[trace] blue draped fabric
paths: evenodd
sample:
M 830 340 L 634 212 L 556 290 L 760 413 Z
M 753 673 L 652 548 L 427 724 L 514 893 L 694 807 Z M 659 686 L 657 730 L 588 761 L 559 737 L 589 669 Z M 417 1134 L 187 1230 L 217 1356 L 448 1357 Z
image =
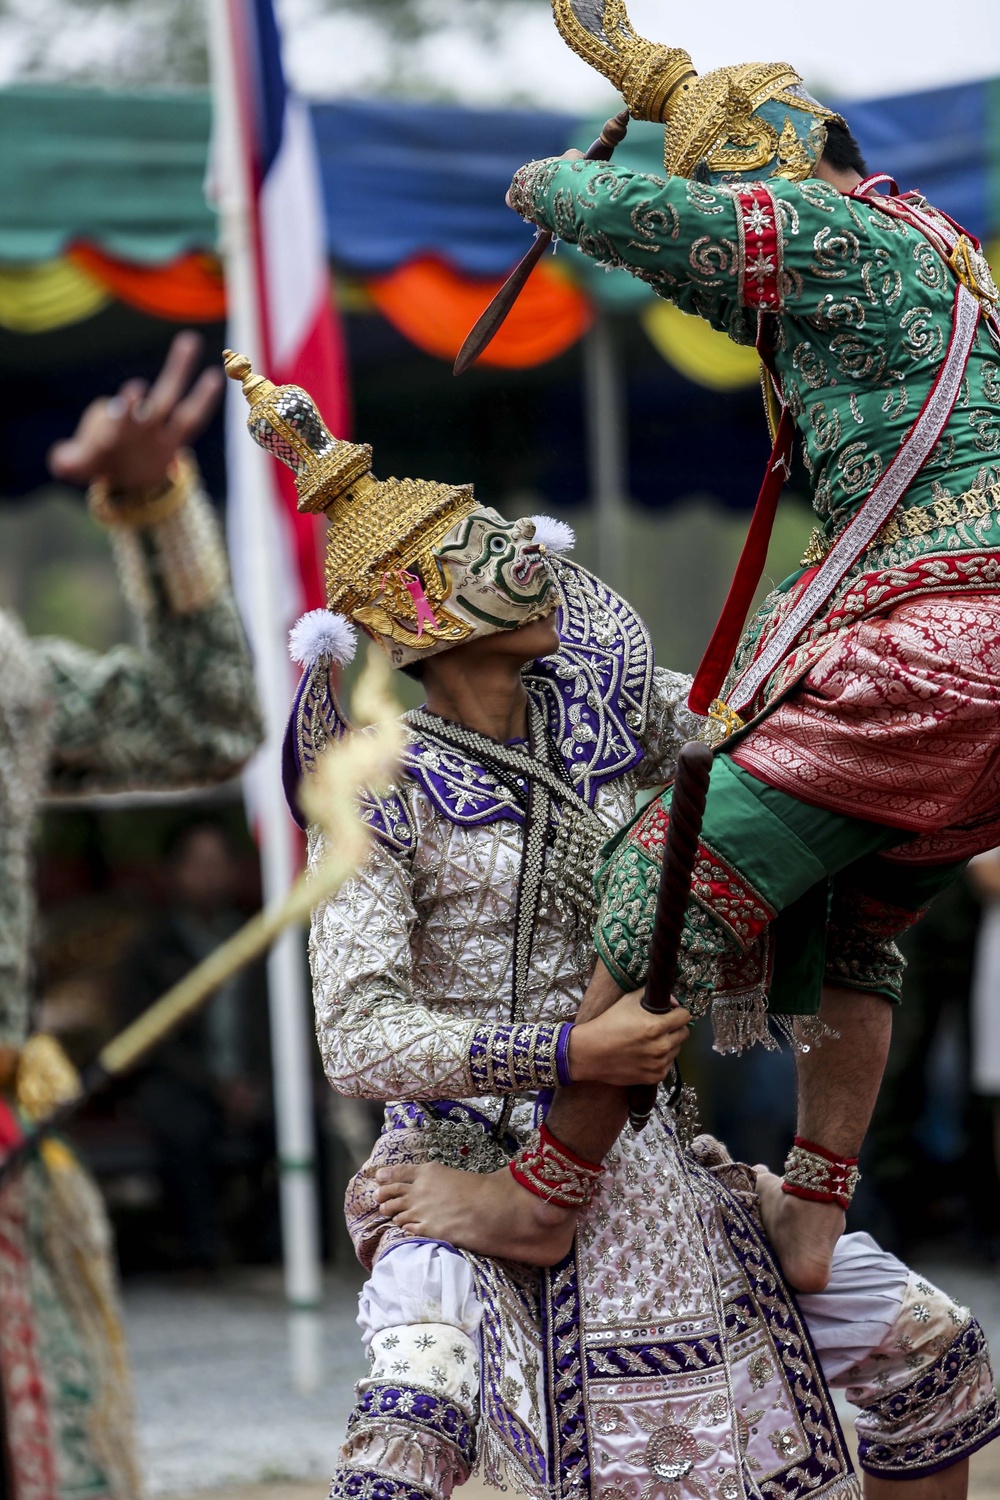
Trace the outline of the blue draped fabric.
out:
M 470 275 L 486 277 L 504 274 L 529 246 L 532 232 L 505 206 L 504 196 L 514 170 L 525 161 L 562 152 L 579 120 L 571 115 L 509 110 L 478 110 L 456 107 L 375 101 L 345 101 L 312 107 L 326 198 L 328 244 L 332 260 L 345 269 L 372 274 L 387 272 L 416 255 L 429 252 L 446 257 L 453 266 Z
M 570 144 L 585 148 L 601 121 L 582 122 L 573 115 L 509 110 L 485 110 L 390 102 L 344 101 L 313 105 L 326 197 L 328 245 L 333 262 L 356 273 L 379 274 L 421 253 L 436 253 L 470 276 L 498 276 L 509 269 L 528 245 L 530 233 L 505 206 L 504 196 L 514 169 L 525 161 L 559 153 Z M 829 101 L 845 114 L 874 170 L 890 172 L 903 190 L 917 188 L 974 233 L 984 236 L 1000 227 L 990 224 L 990 83 L 979 81 L 917 93 L 868 101 Z M 617 159 L 638 170 L 662 171 L 662 130 L 641 122 L 633 124 Z M 587 284 L 599 296 L 604 279 L 611 299 L 616 278 L 600 276 Z

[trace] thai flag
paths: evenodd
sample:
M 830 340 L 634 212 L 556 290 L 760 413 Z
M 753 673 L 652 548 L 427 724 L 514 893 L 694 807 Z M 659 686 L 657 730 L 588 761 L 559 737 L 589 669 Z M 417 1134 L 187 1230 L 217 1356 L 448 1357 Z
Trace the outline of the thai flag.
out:
M 276 383 L 296 382 L 310 391 L 335 435 L 345 434 L 347 385 L 343 350 L 331 297 L 319 172 L 308 112 L 286 89 L 281 63 L 280 41 L 271 0 L 209 0 L 213 96 L 212 192 L 220 212 L 229 319 L 228 344 Z M 238 384 L 227 382 L 227 526 L 234 586 L 252 649 L 266 728 L 266 741 L 244 776 L 245 792 L 259 841 L 265 901 L 276 902 L 289 890 L 302 854 L 299 837 L 285 806 L 281 777 L 281 742 L 296 679 L 287 651 L 288 629 L 303 611 L 323 604 L 320 520 L 298 514 L 292 474 L 257 446 L 245 429 L 248 409 Z M 287 930 L 272 948 L 268 961 L 274 1089 L 279 1157 L 286 1289 L 291 1310 L 293 1374 L 300 1390 L 316 1389 L 319 1328 L 315 1312 L 322 1292 L 316 1191 L 312 1172 L 313 1134 L 308 997 L 299 935 Z
M 216 69 L 216 172 L 225 161 L 231 174 L 238 171 L 243 233 L 248 243 L 229 247 L 230 346 L 250 355 L 257 370 L 277 383 L 294 382 L 311 392 L 335 435 L 345 437 L 348 423 L 348 386 L 343 341 L 332 298 L 320 175 L 309 113 L 305 103 L 288 92 L 282 65 L 280 36 L 271 0 L 222 0 L 217 10 L 216 49 L 226 54 Z M 282 465 L 267 461 L 272 497 L 270 564 L 285 631 L 304 610 L 323 605 L 320 521 L 297 513 L 293 475 Z M 256 529 L 242 524 L 245 497 L 254 489 L 242 479 L 255 458 L 245 430 L 246 406 L 234 385 L 228 414 L 229 532 L 235 587 L 252 638 L 261 600 L 252 583 L 256 570 L 246 565 L 245 554 Z M 229 129 L 229 149 L 217 138 Z
M 304 102 L 288 92 L 282 66 L 280 37 L 271 0 L 213 0 L 210 7 L 214 98 L 213 189 L 221 214 L 229 312 L 228 344 L 250 357 L 255 369 L 277 383 L 296 382 L 312 394 L 335 436 L 347 435 L 348 387 L 343 341 L 332 298 L 320 175 L 309 112 Z M 298 513 L 292 472 L 256 448 L 246 431 L 247 407 L 237 384 L 229 386 L 227 412 L 228 534 L 234 586 L 254 655 L 270 744 L 248 775 L 247 792 L 254 820 L 259 822 L 264 779 L 275 775 L 273 762 L 296 681 L 285 647 L 289 628 L 304 611 L 323 605 L 321 519 Z

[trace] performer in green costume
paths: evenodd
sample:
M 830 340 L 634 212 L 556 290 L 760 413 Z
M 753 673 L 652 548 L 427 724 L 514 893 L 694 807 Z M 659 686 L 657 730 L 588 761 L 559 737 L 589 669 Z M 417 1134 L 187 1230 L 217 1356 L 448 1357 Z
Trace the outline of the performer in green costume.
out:
M 790 1280 L 805 1291 L 821 1288 L 857 1175 L 856 1161 L 882 1073 L 903 964 L 894 941 L 969 857 L 1000 838 L 1000 603 L 1000 364 L 995 287 L 977 243 L 915 194 L 879 193 L 843 120 L 812 100 L 787 64 L 747 64 L 698 77 L 686 52 L 650 44 L 633 32 L 619 0 L 553 0 L 565 39 L 620 87 L 634 116 L 665 122 L 665 177 L 646 175 L 573 153 L 520 168 L 508 196 L 514 209 L 604 265 L 626 267 L 664 297 L 761 353 L 777 439 L 737 580 L 690 697 L 718 742 L 677 997 L 697 1014 L 712 1005 L 718 1045 L 728 1051 L 769 1038 L 773 1021 L 796 1040 L 800 1083 L 799 1131 L 780 1194 L 765 1188 L 764 1218 Z M 602 907 L 596 934 L 599 964 L 581 1019 L 643 982 L 670 799 L 666 793 L 616 839 L 601 873 Z M 767 531 L 798 433 L 819 523 L 801 571 L 778 586 L 738 638 L 766 551 Z M 552 1132 L 587 1159 L 600 1159 L 624 1121 L 624 1102 L 563 1092 L 548 1119 Z M 504 1222 L 516 1211 L 509 1183 L 481 1189 L 502 1193 Z
M 181 334 L 152 390 L 130 381 L 115 398 L 88 407 L 73 438 L 54 449 L 51 464 L 57 477 L 90 486 L 90 510 L 108 527 L 128 603 L 139 627 L 140 643 L 98 655 L 64 639 L 28 639 L 12 616 L 0 611 L 0 1010 L 0 1156 L 17 1143 L 23 1130 L 78 1086 L 72 1068 L 52 1037 L 30 1036 L 29 972 L 32 924 L 30 841 L 40 797 L 207 784 L 236 774 L 259 741 L 260 727 L 251 664 L 230 588 L 217 523 L 184 446 L 199 431 L 217 400 L 222 372 L 209 371 L 187 392 L 201 341 Z M 3 1421 L 0 1492 L 11 1500 L 136 1500 L 143 1489 L 135 1449 L 128 1358 L 119 1315 L 110 1231 L 99 1195 L 89 1176 L 62 1142 L 52 1138 L 22 1166 L 0 1191 L 0 1392 Z

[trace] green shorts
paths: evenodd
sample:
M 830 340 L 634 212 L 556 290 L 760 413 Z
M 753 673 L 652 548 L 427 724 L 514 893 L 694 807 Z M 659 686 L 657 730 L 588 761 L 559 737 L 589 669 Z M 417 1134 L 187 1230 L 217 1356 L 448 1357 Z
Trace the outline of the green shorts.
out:
M 955 879 L 965 862 L 925 867 L 893 861 L 892 853 L 915 835 L 806 804 L 760 781 L 722 755 L 715 756 L 691 900 L 687 911 L 676 994 L 698 1014 L 713 1006 L 720 1045 L 736 1047 L 763 1038 L 764 1011 L 794 1018 L 817 1014 L 824 981 L 899 1000 L 904 963 L 895 939 L 917 920 L 933 896 Z M 598 953 L 619 984 L 630 990 L 644 983 L 670 802 L 669 790 L 643 810 L 607 847 L 597 880 L 602 904 L 594 937 Z

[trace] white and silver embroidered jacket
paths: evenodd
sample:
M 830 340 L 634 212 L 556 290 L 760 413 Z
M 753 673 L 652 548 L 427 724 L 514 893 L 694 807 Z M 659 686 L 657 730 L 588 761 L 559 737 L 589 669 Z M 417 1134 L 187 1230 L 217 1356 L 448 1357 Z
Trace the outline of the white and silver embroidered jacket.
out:
M 374 848 L 359 874 L 313 914 L 310 948 L 318 1037 L 328 1080 L 343 1095 L 386 1100 L 460 1099 L 492 1116 L 497 1096 L 554 1086 L 561 1028 L 576 1012 L 594 964 L 590 923 L 559 900 L 551 879 L 544 884 L 519 1019 L 511 1021 L 513 938 L 524 819 L 502 784 L 483 768 L 414 734 L 404 758 L 405 775 L 389 797 L 368 802 L 364 813 L 377 832 Z M 701 721 L 684 706 L 690 682 L 686 676 L 654 667 L 647 631 L 629 606 L 585 570 L 560 558 L 555 565 L 564 597 L 559 623 L 562 649 L 525 673 L 528 691 L 543 709 L 554 742 L 579 792 L 611 836 L 634 815 L 636 793 L 670 779 L 681 743 L 697 734 Z M 321 735 L 339 732 L 332 697 L 299 705 L 299 761 L 306 769 Z M 312 695 L 329 694 L 324 675 Z M 529 1115 L 518 1109 L 516 1123 L 529 1126 Z

